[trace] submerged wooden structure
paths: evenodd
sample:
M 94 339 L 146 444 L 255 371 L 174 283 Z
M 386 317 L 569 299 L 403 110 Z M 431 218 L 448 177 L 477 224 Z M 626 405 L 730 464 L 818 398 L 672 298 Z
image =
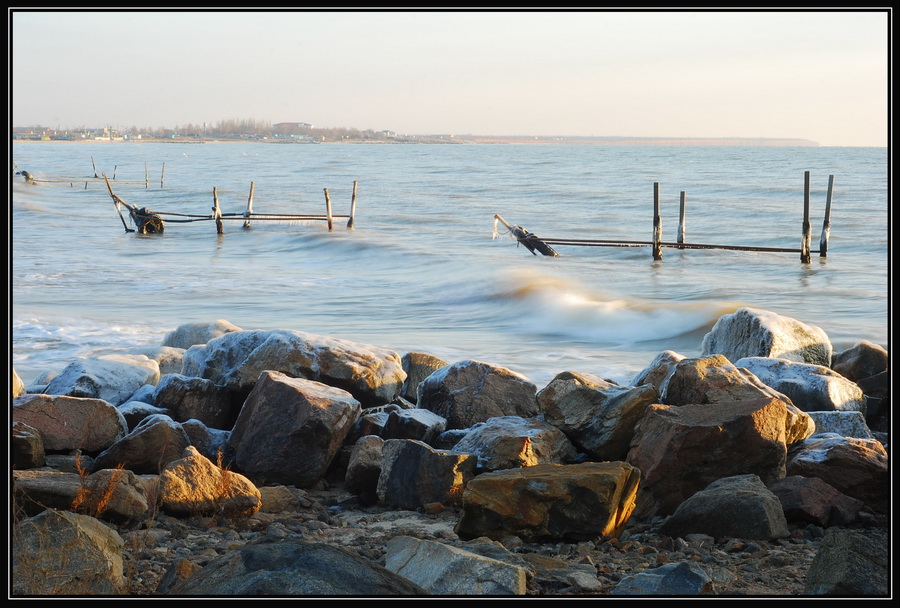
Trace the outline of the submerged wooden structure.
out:
M 22 176 L 29 185 L 40 184 L 67 183 L 73 188 L 76 184 L 83 184 L 86 190 L 89 184 L 95 183 L 102 185 L 107 181 L 106 174 L 99 176 L 92 156 L 91 160 L 94 173 L 93 177 L 79 178 L 58 176 L 49 178 L 37 177 L 25 170 L 19 170 L 16 165 L 16 173 Z M 144 171 L 145 176 L 143 180 L 117 180 L 116 175 L 119 166 L 114 167 L 112 179 L 117 185 L 123 184 L 134 185 L 144 185 L 145 189 L 149 189 L 151 183 L 148 164 L 145 162 Z M 159 188 L 164 188 L 165 168 L 164 162 L 161 169 L 159 184 Z
M 660 212 L 660 190 L 658 182 L 654 183 L 654 201 L 652 241 L 639 241 L 588 239 L 541 238 L 518 225 L 511 225 L 497 213 L 494 217 L 494 235 L 498 235 L 497 224 L 502 223 L 513 236 L 534 255 L 538 253 L 553 257 L 558 256 L 552 245 L 626 247 L 651 246 L 653 260 L 662 260 L 662 248 L 693 249 L 714 249 L 765 252 L 799 253 L 801 263 L 809 263 L 811 255 L 810 192 L 810 171 L 804 173 L 804 199 L 803 218 L 801 230 L 801 244 L 799 248 L 745 246 L 689 243 L 685 241 L 685 191 L 680 192 L 680 215 L 677 242 L 667 242 L 662 240 L 662 224 Z M 818 253 L 823 258 L 827 256 L 834 182 L 834 176 L 830 174 L 828 182 L 825 211 Z
M 298 221 L 325 221 L 330 232 L 333 228 L 334 220 L 347 219 L 346 227 L 350 229 L 354 228 L 358 182 L 354 181 L 350 215 L 333 214 L 328 188 L 324 188 L 326 211 L 323 215 L 307 214 L 261 213 L 253 211 L 254 182 L 251 182 L 246 211 L 238 213 L 222 213 L 220 208 L 217 188 L 213 187 L 213 200 L 212 213 L 208 215 L 189 214 L 161 211 L 152 211 L 144 207 L 138 207 L 128 203 L 113 191 L 110 181 L 104 173 L 103 178 L 126 232 L 136 232 L 140 234 L 158 234 L 164 232 L 166 223 L 215 222 L 217 234 L 224 234 L 223 223 L 227 221 L 241 221 L 244 228 L 249 228 L 254 221 L 274 221 L 284 223 Z M 122 212 L 123 207 L 128 213 L 134 228 L 130 228 Z

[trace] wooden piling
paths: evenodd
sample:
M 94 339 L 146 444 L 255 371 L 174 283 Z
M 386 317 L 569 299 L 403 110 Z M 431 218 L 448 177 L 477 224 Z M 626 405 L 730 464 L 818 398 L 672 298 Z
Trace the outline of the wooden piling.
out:
M 245 228 L 249 228 L 251 224 L 250 217 L 253 212 L 252 208 L 253 206 L 254 182 L 251 182 L 250 189 L 247 206 L 247 209 L 244 214 L 245 220 L 243 226 Z
M 830 234 L 830 220 L 832 203 L 834 180 L 834 175 L 829 175 L 825 212 L 823 223 L 823 227 L 820 239 L 820 248 L 819 253 L 822 258 L 827 257 L 828 242 Z
M 165 163 L 162 164 L 162 165 L 160 181 L 160 188 L 163 188 L 164 184 Z
M 680 203 L 679 226 L 677 238 L 677 242 L 679 245 L 683 245 L 685 241 L 685 217 L 686 195 L 684 191 L 681 191 L 680 196 Z M 685 247 L 679 247 L 679 249 L 683 249 Z
M 351 204 L 350 217 L 347 224 L 347 228 L 352 229 L 354 228 L 355 216 L 357 197 L 357 191 L 358 181 L 355 180 L 353 184 L 353 190 Z
M 145 162 L 145 189 L 149 189 L 149 169 L 148 164 L 149 163 Z
M 331 231 L 333 227 L 332 212 L 331 202 L 328 190 L 326 187 L 324 191 L 326 203 L 326 214 L 328 230 Z
M 810 254 L 811 232 L 809 208 L 810 198 L 810 172 L 805 170 L 804 177 L 804 203 L 801 248 L 801 263 L 806 264 L 810 262 Z
M 219 202 L 217 194 L 217 189 L 218 188 L 214 187 L 213 192 L 214 197 L 213 216 L 215 220 L 217 229 L 217 234 L 222 234 L 224 233 L 223 229 L 222 216 L 219 205 Z
M 652 252 L 654 260 L 662 260 L 662 255 L 661 250 L 662 232 L 660 212 L 660 191 L 659 182 L 654 182 L 654 204 L 653 227 L 653 239 Z

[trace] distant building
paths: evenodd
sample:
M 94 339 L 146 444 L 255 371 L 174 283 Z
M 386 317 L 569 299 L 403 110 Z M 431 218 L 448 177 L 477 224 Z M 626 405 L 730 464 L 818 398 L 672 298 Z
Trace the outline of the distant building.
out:
M 314 128 L 312 124 L 300 122 L 284 122 L 280 123 L 273 124 L 274 133 L 278 134 L 286 134 L 297 133 Z

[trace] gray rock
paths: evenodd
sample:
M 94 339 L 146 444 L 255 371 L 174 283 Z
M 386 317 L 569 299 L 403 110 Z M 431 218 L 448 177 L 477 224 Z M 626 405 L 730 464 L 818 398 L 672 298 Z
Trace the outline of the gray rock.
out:
M 712 580 L 700 566 L 692 562 L 678 562 L 667 564 L 626 577 L 614 588 L 611 595 L 618 596 L 694 596 L 710 594 L 712 587 Z
M 890 551 L 887 530 L 873 530 L 869 531 L 833 528 L 828 530 L 807 573 L 805 590 L 805 595 L 861 598 L 866 597 L 889 597 L 890 589 L 890 580 L 889 561 Z

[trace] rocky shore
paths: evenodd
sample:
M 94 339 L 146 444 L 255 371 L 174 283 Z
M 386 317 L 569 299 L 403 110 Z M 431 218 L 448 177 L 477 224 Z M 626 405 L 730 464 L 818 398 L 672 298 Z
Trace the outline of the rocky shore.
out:
M 889 597 L 889 380 L 886 350 L 866 342 L 836 354 L 821 330 L 762 310 L 744 309 L 722 318 L 704 340 L 704 356 L 693 360 L 665 350 L 626 387 L 576 370 L 561 372 L 544 388 L 497 365 L 476 361 L 446 362 L 425 353 L 404 354 L 295 331 L 249 332 L 223 321 L 178 327 L 157 350 L 80 361 L 25 388 L 13 372 L 13 576 L 11 596 L 361 596 L 389 595 L 656 596 L 814 596 Z

